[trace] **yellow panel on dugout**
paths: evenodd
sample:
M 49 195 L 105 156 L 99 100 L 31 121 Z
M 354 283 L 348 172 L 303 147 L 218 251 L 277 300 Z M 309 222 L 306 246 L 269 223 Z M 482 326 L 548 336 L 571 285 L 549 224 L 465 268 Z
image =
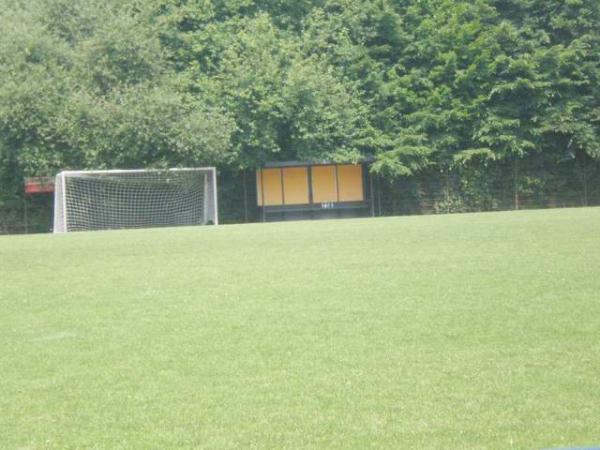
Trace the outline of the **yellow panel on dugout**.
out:
M 257 172 L 257 182 L 258 196 L 261 206 L 282 205 L 283 199 L 281 169 L 264 169 Z
M 313 203 L 338 202 L 338 191 L 336 173 L 336 165 L 325 165 L 321 166 L 312 166 L 312 179 Z
M 308 167 L 291 167 L 291 168 L 282 168 L 283 178 L 283 188 L 284 192 L 283 199 L 285 205 L 294 205 L 309 204 Z
M 338 188 L 339 202 L 358 201 L 364 201 L 363 177 L 362 166 L 360 165 L 339 165 L 337 168 Z

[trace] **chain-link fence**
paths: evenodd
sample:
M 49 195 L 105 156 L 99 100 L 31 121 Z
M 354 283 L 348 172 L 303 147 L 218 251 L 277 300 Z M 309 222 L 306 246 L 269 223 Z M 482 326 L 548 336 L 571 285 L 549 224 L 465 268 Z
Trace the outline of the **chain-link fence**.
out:
M 0 234 L 42 233 L 48 232 L 52 231 L 53 197 L 51 194 L 39 194 L 28 196 L 18 196 L 0 201 Z
M 573 159 L 550 164 L 545 164 L 538 159 L 499 162 L 464 167 L 448 171 L 430 170 L 411 177 L 386 178 L 372 174 L 374 210 L 378 216 L 452 213 L 588 206 L 600 206 L 600 162 L 589 159 Z M 218 187 L 220 223 L 236 223 L 255 222 L 260 220 L 256 199 L 255 171 L 220 168 L 218 177 Z M 51 232 L 53 198 L 51 194 L 16 196 L 9 200 L 0 200 L 0 234 Z
M 496 163 L 482 167 L 466 168 L 443 172 L 437 171 L 424 172 L 417 176 L 397 178 L 393 180 L 376 178 L 376 215 L 395 215 L 449 213 L 587 206 L 600 206 L 600 164 L 592 161 L 569 161 L 548 167 L 535 161 L 521 161 Z

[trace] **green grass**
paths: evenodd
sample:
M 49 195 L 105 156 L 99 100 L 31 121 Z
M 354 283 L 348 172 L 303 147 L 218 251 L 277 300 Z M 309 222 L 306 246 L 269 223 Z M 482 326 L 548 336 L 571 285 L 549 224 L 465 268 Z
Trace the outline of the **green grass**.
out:
M 600 444 L 600 209 L 578 209 L 150 230 L 0 237 L 0 448 L 73 449 L 363 448 L 526 449 Z

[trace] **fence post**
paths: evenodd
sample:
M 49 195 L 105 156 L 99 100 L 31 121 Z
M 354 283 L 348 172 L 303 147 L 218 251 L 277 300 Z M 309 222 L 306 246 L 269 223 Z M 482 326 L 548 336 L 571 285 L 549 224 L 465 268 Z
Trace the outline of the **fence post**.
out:
M 450 202 L 450 171 L 449 169 L 445 171 L 445 182 L 446 180 L 445 187 L 446 207 L 448 215 L 451 211 Z
M 585 154 L 583 156 L 583 186 L 584 202 L 584 206 L 588 207 L 588 198 L 587 167 L 587 158 Z
M 377 196 L 378 208 L 379 216 L 382 216 L 381 196 L 381 186 L 380 179 L 379 175 L 376 176 L 377 192 Z
M 247 171 L 246 169 L 242 169 L 243 176 L 242 179 L 243 186 L 244 208 L 244 223 L 248 223 L 248 202 L 247 181 Z
M 25 234 L 28 234 L 28 210 L 27 199 L 26 194 L 23 198 L 23 212 L 24 226 L 24 230 Z
M 519 160 L 515 159 L 513 168 L 514 188 L 514 208 L 515 210 L 519 210 L 520 206 L 519 189 L 518 176 L 519 178 Z

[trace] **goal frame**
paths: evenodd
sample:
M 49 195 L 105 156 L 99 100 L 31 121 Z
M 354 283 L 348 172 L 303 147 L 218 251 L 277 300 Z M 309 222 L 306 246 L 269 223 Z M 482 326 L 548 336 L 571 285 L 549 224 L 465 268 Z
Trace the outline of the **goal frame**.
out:
M 212 202 L 214 206 L 214 225 L 218 225 L 218 204 L 217 181 L 217 171 L 215 167 L 201 167 L 197 168 L 180 168 L 158 169 L 120 169 L 98 170 L 68 170 L 62 171 L 55 176 L 54 204 L 53 233 L 68 233 L 68 220 L 66 178 L 68 176 L 97 175 L 111 175 L 141 173 L 160 173 L 189 172 L 210 173 L 212 176 Z M 209 207 L 210 196 L 204 196 L 203 201 L 204 214 L 206 218 Z M 208 190 L 210 181 L 209 177 L 205 177 L 204 187 L 206 193 Z M 60 213 L 56 208 L 60 205 Z

